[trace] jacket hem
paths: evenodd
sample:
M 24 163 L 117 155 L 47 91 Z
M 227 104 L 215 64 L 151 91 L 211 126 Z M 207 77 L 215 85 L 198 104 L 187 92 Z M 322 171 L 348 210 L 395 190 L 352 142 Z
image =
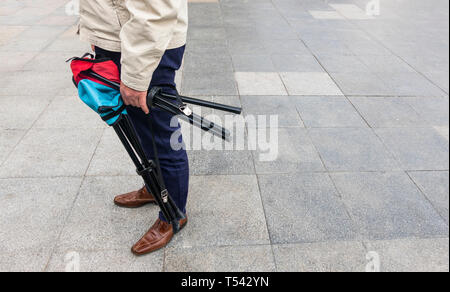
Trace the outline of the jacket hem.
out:
M 80 36 L 80 40 L 83 41 L 90 43 L 90 44 L 100 48 L 106 50 L 114 52 L 120 52 L 121 50 L 121 43 L 116 41 L 112 41 L 99 38 L 91 34 L 84 32 L 81 29 Z
M 144 92 L 144 91 L 148 91 L 151 80 L 145 81 L 140 80 L 128 75 L 123 71 L 121 75 L 121 82 L 128 87 L 134 90 Z
M 92 45 L 96 46 L 105 50 L 116 52 L 121 52 L 121 42 L 119 41 L 112 41 L 99 38 L 92 34 L 84 32 L 85 31 L 81 30 L 80 35 L 80 40 L 83 41 L 90 43 Z M 186 35 L 182 35 L 180 36 L 175 36 L 171 41 L 167 49 L 173 49 L 181 47 L 185 45 L 186 43 Z

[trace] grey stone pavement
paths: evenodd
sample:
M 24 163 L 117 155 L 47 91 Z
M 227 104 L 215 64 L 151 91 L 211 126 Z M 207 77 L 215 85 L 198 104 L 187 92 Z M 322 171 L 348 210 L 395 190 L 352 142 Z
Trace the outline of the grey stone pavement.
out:
M 377 0 L 190 0 L 190 31 L 184 69 L 178 76 L 179 88 L 185 94 L 243 106 L 245 114 L 279 114 L 279 158 L 272 162 L 261 162 L 257 151 L 190 151 L 192 174 L 189 204 L 190 224 L 168 247 L 151 255 L 137 258 L 130 253 L 130 248 L 150 226 L 158 211 L 151 206 L 136 210 L 126 210 L 115 207 L 112 202 L 114 195 L 139 187 L 141 182 L 113 132 L 77 99 L 65 59 L 89 51 L 89 45 L 80 43 L 75 35 L 77 17 L 67 15 L 64 0 L 1 0 L 0 5 L 0 271 L 64 271 L 79 260 L 81 271 L 364 271 L 369 267 L 386 271 L 449 271 L 449 4 L 448 0 L 380 0 L 380 14 L 372 15 L 366 11 L 376 11 Z

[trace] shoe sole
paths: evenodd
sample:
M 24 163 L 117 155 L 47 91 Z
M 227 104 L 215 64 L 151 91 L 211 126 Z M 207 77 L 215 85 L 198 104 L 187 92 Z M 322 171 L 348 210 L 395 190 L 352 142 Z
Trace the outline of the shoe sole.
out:
M 132 209 L 136 209 L 142 207 L 146 205 L 152 204 L 153 205 L 157 205 L 157 202 L 156 201 L 152 201 L 147 203 L 144 203 L 140 205 L 135 206 L 123 205 L 115 201 L 114 200 L 114 204 L 119 207 L 123 208 Z

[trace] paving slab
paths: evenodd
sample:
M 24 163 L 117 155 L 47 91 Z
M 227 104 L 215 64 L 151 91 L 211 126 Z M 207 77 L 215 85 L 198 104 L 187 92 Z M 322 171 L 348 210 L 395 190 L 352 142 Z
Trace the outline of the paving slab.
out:
M 313 243 L 282 245 L 275 245 L 273 247 L 277 265 L 277 272 L 364 272 L 366 264 L 366 252 L 362 242 L 335 242 Z
M 97 114 L 93 111 L 80 100 L 78 96 L 72 95 L 70 96 L 58 96 L 54 98 L 45 111 L 34 124 L 34 128 L 45 129 L 104 129 L 106 125 Z
M 409 174 L 413 180 L 431 202 L 441 215 L 446 221 L 448 225 L 449 221 L 449 171 L 419 171 L 417 172 L 410 172 Z
M 275 39 L 280 40 L 294 40 L 298 39 L 298 36 L 296 32 L 292 27 L 287 24 L 281 25 L 283 24 L 280 24 L 276 26 L 271 25 L 271 23 L 266 23 L 265 21 L 258 24 L 257 28 L 257 32 L 258 36 L 262 39 L 269 40 Z
M 62 35 L 55 40 L 49 45 L 45 48 L 44 52 L 56 52 L 60 53 L 64 52 L 67 56 L 67 57 L 64 61 L 74 56 L 79 57 L 88 52 L 92 52 L 90 44 L 86 42 L 80 42 L 77 35 L 73 34 L 70 38 L 68 36 Z
M 32 97 L 26 96 L 0 96 L 0 114 L 2 118 L 0 122 L 0 129 L 20 129 L 24 130 L 30 128 L 49 105 L 51 100 L 46 96 L 36 96 Z
M 352 4 L 331 4 L 329 5 L 333 8 L 346 18 L 348 19 L 357 20 L 369 20 L 373 19 L 373 17 L 369 15 L 362 9 L 356 5 Z
M 345 207 L 338 195 L 328 174 L 319 174 L 293 173 L 291 174 L 265 175 L 259 175 L 258 179 L 272 243 L 278 244 L 291 243 L 303 243 L 353 239 L 357 236 L 355 226 L 348 215 Z
M 188 30 L 188 40 L 215 40 L 226 39 L 226 32 L 224 28 L 222 27 L 195 27 Z
M 332 95 L 330 96 L 342 95 L 341 91 L 335 83 L 330 77 L 327 73 L 315 72 L 284 72 L 280 74 L 280 75 L 288 91 L 289 95 L 316 95 L 323 96 Z
M 370 55 L 361 55 L 357 57 L 369 68 L 371 72 L 388 73 L 413 73 L 416 71 L 408 63 L 396 56 L 392 55 L 382 55 L 378 56 Z
M 102 130 L 62 129 L 32 129 L 27 134 L 5 162 L 0 170 L 0 177 L 38 177 L 61 176 L 82 176 L 86 171 L 92 156 L 101 136 Z
M 0 96 L 46 96 L 50 98 L 54 97 L 61 89 L 70 88 L 70 94 L 73 94 L 74 90 L 74 86 L 70 75 L 62 74 L 59 72 L 50 72 L 28 71 L 15 71 L 17 72 L 12 72 L 0 80 Z
M 190 170 L 191 175 L 227 175 L 250 174 L 254 174 L 254 169 L 252 155 L 250 151 L 246 150 L 218 151 L 202 151 L 199 150 L 195 151 L 188 151 L 191 172 Z
M 232 55 L 239 54 L 253 54 L 257 53 L 259 54 L 263 53 L 267 53 L 267 51 L 265 45 L 265 41 L 260 39 L 252 40 L 231 39 L 227 41 L 229 51 Z
M 279 127 L 304 127 L 303 122 L 295 106 L 296 102 L 295 103 L 296 99 L 288 96 L 241 96 L 243 109 L 245 116 L 251 115 L 255 116 L 263 115 L 267 116 L 274 115 L 278 115 Z
M 449 141 L 449 128 L 448 126 L 446 127 L 433 127 L 434 130 L 445 139 L 448 141 Z
M 305 124 L 307 128 L 324 127 L 367 127 L 367 125 L 352 105 L 346 98 L 341 96 L 329 97 L 323 97 L 320 96 L 316 97 L 299 97 L 295 102 L 297 110 Z
M 334 55 L 320 55 L 319 60 L 321 64 L 327 72 L 340 73 L 366 73 L 371 71 L 371 68 L 362 62 L 357 56 L 351 55 L 344 55 L 337 57 Z
M 219 247 L 205 247 L 183 248 L 170 248 L 166 250 L 165 267 L 165 271 L 170 272 L 260 272 L 275 272 L 275 266 L 271 246 L 269 245 L 261 245 L 259 246 L 241 246 Z
M 379 43 L 374 40 L 358 39 L 360 40 L 352 40 L 352 41 L 348 43 L 349 50 L 355 55 L 358 56 L 388 56 L 392 55 L 392 52 L 382 44 Z
M 445 46 L 441 48 L 435 49 L 431 48 L 432 43 L 430 40 L 427 45 L 428 46 L 423 46 L 415 51 L 411 50 L 407 51 L 407 47 L 411 47 L 411 42 L 404 43 L 403 46 L 397 51 L 405 51 L 404 53 L 402 52 L 403 59 L 407 62 L 419 72 L 427 73 L 430 72 L 444 72 L 449 73 L 448 69 L 449 67 L 449 57 L 444 54 L 445 50 Z
M 66 28 L 66 29 L 60 36 L 59 34 L 59 38 L 65 38 L 72 39 L 77 36 L 78 29 L 78 25 L 73 25 Z
M 9 3 L 6 5 L 7 4 L 0 6 L 0 16 L 6 16 L 11 15 L 15 13 L 19 10 L 23 8 L 22 7 L 21 5 L 17 3 L 13 4 L 11 3 Z
M 382 170 L 386 171 L 390 170 L 399 169 L 398 164 L 388 150 L 374 133 L 370 129 L 360 128 L 316 128 L 309 130 L 311 138 L 325 164 L 326 168 L 331 171 L 378 171 Z
M 183 71 L 187 73 L 196 73 L 196 72 L 201 74 L 219 72 L 233 72 L 233 67 L 231 57 L 228 55 L 223 55 L 207 54 L 203 53 L 199 54 L 195 53 L 189 53 L 185 58 Z
M 162 272 L 163 268 L 163 260 L 164 256 L 161 252 L 148 255 L 144 257 L 137 257 L 133 254 L 131 252 L 129 248 L 120 248 L 122 249 L 104 250 L 85 250 L 77 251 L 72 249 L 64 250 L 57 250 L 52 256 L 46 269 L 47 272 L 70 272 L 74 271 L 81 272 Z
M 28 249 L 23 249 L 11 251 L 5 249 L 0 255 L 0 272 L 43 272 L 46 265 L 51 255 L 52 251 L 52 245 L 47 244 L 43 246 L 36 246 L 32 248 Z
M 51 27 L 45 26 L 32 26 L 25 30 L 16 37 L 10 38 L 7 43 L 0 47 L 0 51 L 5 52 L 39 52 L 51 43 L 60 34 L 67 28 L 55 26 Z
M 3 72 L 10 72 L 23 70 L 24 66 L 31 60 L 36 56 L 36 53 L 30 52 L 0 52 L 0 62 L 2 65 L 0 68 L 0 73 Z
M 258 34 L 258 29 L 254 26 L 247 26 L 229 25 L 225 27 L 227 38 L 228 39 L 233 40 L 231 39 L 243 40 L 256 39 L 260 39 L 260 37 Z
M 158 216 L 158 208 L 153 205 L 148 205 L 138 209 L 131 209 L 121 208 L 114 205 L 113 200 L 116 195 L 126 193 L 140 188 L 143 184 L 141 179 L 137 176 L 114 176 L 110 177 L 88 177 L 85 179 L 71 213 L 68 219 L 57 245 L 60 250 L 65 251 L 75 251 L 79 252 L 83 251 L 121 249 L 127 249 L 131 253 L 131 248 L 147 231 L 153 224 Z
M 448 97 L 407 97 L 402 99 L 411 106 L 415 111 L 419 113 L 424 120 L 426 120 L 428 125 L 435 126 L 449 126 L 449 101 Z
M 393 94 L 400 96 L 445 96 L 446 94 L 444 91 L 432 83 L 424 77 L 416 72 L 412 73 L 388 73 L 384 72 L 383 74 L 378 73 L 377 76 L 386 83 L 389 87 L 394 89 Z
M 348 55 L 354 55 L 349 49 L 350 46 L 342 40 L 327 39 L 318 37 L 317 34 L 319 31 L 323 31 L 322 27 L 317 33 L 311 32 L 311 28 L 303 28 L 315 36 L 312 38 L 305 38 L 304 33 L 299 33 L 305 41 L 306 45 L 315 55 L 319 57 L 323 55 L 334 55 L 337 57 Z
M 237 54 L 232 56 L 234 68 L 236 72 L 276 72 L 275 66 L 274 66 L 270 55 L 266 55 L 262 54 L 263 55 L 247 54 Z
M 244 26 L 252 26 L 256 25 L 255 20 L 249 17 L 246 17 L 242 14 L 245 14 L 246 12 L 242 10 L 236 10 L 230 11 L 226 9 L 226 8 L 222 6 L 222 18 L 224 27 L 229 26 L 233 26 L 237 25 Z M 248 12 L 247 15 L 248 16 Z
M 17 144 L 25 134 L 27 132 L 24 130 L 2 130 L 4 129 L 0 130 L 0 165 L 4 162 Z
M 278 73 L 266 72 L 236 72 L 235 75 L 240 95 L 272 95 L 276 96 L 283 95 L 287 95 L 286 89 Z
M 379 77 L 373 73 L 365 73 L 359 72 L 358 74 L 352 73 L 335 73 L 331 72 L 330 74 L 335 82 L 336 82 L 344 94 L 348 96 L 387 96 L 396 95 L 398 92 L 394 90 L 392 86 L 390 86 Z
M 429 202 L 405 173 L 401 172 L 389 172 L 387 173 L 333 173 L 332 177 L 352 217 L 358 226 L 361 234 L 368 239 L 394 239 L 410 237 L 439 236 L 448 236 L 448 226 Z
M 39 7 L 30 5 L 25 5 L 20 9 L 16 11 L 12 14 L 5 16 L 0 19 L 0 24 L 11 25 L 36 25 L 38 21 L 42 19 L 56 10 L 57 6 L 47 1 L 47 5 Z M 61 5 L 61 3 L 58 4 Z
M 189 24 L 191 27 L 204 26 L 208 26 L 219 27 L 222 25 L 223 21 L 220 8 L 217 0 L 203 0 L 201 1 L 189 1 Z
M 425 76 L 429 79 L 435 84 L 440 87 L 443 91 L 447 93 L 448 96 L 449 92 L 449 72 L 447 71 L 436 71 L 432 72 L 424 72 Z
M 281 72 L 324 72 L 324 70 L 317 60 L 310 53 L 301 55 L 299 54 L 274 54 L 270 57 L 272 57 L 272 61 L 275 67 L 276 71 Z
M 421 127 L 429 125 L 425 118 L 418 113 L 407 101 L 407 100 L 396 97 L 350 97 L 352 104 L 356 107 L 359 112 L 369 124 L 370 126 L 375 128 L 382 127 Z
M 224 55 L 228 54 L 228 48 L 227 41 L 223 39 L 218 39 L 220 40 L 190 40 L 186 45 L 186 53 L 193 52 L 199 54 L 204 53 L 220 55 Z
M 286 55 L 293 54 L 304 55 L 311 54 L 308 49 L 301 40 L 277 40 L 273 39 L 271 40 L 263 40 L 262 43 L 265 51 L 269 54 L 279 54 Z
M 236 83 L 232 73 L 223 72 L 209 73 L 202 73 L 197 73 L 183 74 L 182 93 L 186 95 L 198 96 L 207 95 L 237 95 L 238 91 L 237 90 Z
M 48 72 L 58 72 L 70 78 L 71 74 L 70 64 L 65 62 L 68 59 L 74 56 L 73 54 L 66 52 L 41 52 L 34 55 L 34 57 L 31 61 L 27 62 L 23 69 L 23 70 L 30 71 L 41 72 L 43 71 Z M 73 86 L 74 93 L 76 91 L 75 85 Z
M 183 74 L 182 70 L 180 70 L 176 72 L 175 78 L 174 82 L 175 80 L 175 85 L 177 88 L 178 89 L 182 88 Z
M 332 19 L 343 20 L 346 18 L 340 14 L 336 11 L 326 11 L 310 10 L 309 12 L 313 18 L 314 17 L 316 19 Z
M 195 176 L 191 177 L 189 196 L 187 210 L 189 222 L 185 229 L 171 242 L 170 247 L 196 247 L 232 245 L 245 245 L 268 244 L 270 243 L 263 209 L 259 193 L 257 180 L 255 176 L 244 175 L 238 176 L 233 175 L 229 176 Z
M 27 29 L 27 27 L 25 26 L 18 26 L 4 25 L 0 25 L 0 46 L 2 46 L 7 44 L 11 41 L 10 40 L 14 38 Z
M 253 152 L 253 157 L 257 174 L 285 173 L 294 172 L 301 172 L 324 171 L 325 169 L 318 153 L 307 133 L 306 129 L 298 128 L 280 128 L 278 131 L 278 149 L 272 147 L 271 151 L 258 148 L 258 150 Z M 270 153 L 273 155 L 268 155 Z
M 372 241 L 368 243 L 368 249 L 376 252 L 379 254 L 380 264 L 380 270 L 383 272 L 449 272 L 449 238 L 436 238 L 434 239 L 404 239 L 385 241 Z
M 2 250 L 0 257 L 0 271 L 43 271 L 67 217 L 81 183 L 81 178 L 44 178 L 42 179 L 0 179 L 0 219 L 0 246 Z
M 433 128 L 386 128 L 375 130 L 378 135 L 400 163 L 403 169 L 408 170 L 448 170 L 449 164 L 449 154 L 448 150 L 450 142 Z
M 68 26 L 76 24 L 78 22 L 78 18 L 76 16 L 62 15 L 50 15 L 41 19 L 37 22 L 37 25 L 52 26 Z
M 92 158 L 92 159 L 86 174 L 89 176 L 125 176 L 129 175 L 131 176 L 136 174 L 136 169 L 131 159 L 113 129 L 108 128 L 104 132 Z

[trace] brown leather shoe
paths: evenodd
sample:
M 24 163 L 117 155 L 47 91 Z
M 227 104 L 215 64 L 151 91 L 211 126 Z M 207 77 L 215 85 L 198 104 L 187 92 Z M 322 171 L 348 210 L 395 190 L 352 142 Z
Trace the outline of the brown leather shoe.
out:
M 132 248 L 132 252 L 136 255 L 142 255 L 150 253 L 160 249 L 166 246 L 172 239 L 174 235 L 173 229 L 172 225 L 170 225 L 162 220 L 158 219 L 154 225 L 150 229 Z M 187 222 L 187 218 L 180 221 L 180 229 L 182 229 L 186 226 Z
M 117 206 L 129 208 L 137 208 L 145 205 L 151 203 L 155 204 L 156 200 L 154 199 L 153 195 L 148 192 L 145 186 L 144 187 L 137 191 L 132 192 L 115 197 L 114 202 Z

